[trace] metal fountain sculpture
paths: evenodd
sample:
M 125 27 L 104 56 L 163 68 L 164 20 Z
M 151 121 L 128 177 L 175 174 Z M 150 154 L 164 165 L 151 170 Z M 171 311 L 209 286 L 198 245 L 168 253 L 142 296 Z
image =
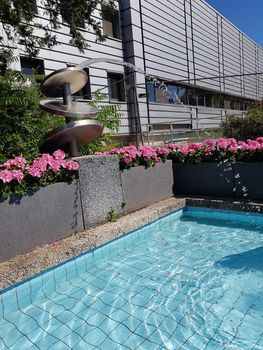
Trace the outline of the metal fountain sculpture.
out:
M 84 68 L 87 68 L 93 64 L 102 62 L 121 65 L 145 76 L 146 80 L 150 80 L 153 84 L 163 91 L 168 91 L 165 84 L 132 64 L 118 60 L 107 58 L 98 58 L 86 60 L 76 67 L 63 68 L 52 73 L 46 77 L 42 84 L 41 89 L 44 95 L 54 99 L 44 100 L 40 101 L 40 107 L 47 112 L 59 115 L 64 116 L 67 123 L 63 126 L 55 129 L 45 135 L 44 141 L 40 147 L 40 152 L 45 153 L 52 153 L 59 148 L 63 150 L 72 157 L 78 156 L 78 149 L 83 146 L 94 141 L 102 134 L 103 128 L 100 122 L 96 119 L 98 110 L 92 106 L 72 100 L 72 95 L 82 89 L 87 82 L 88 78 Z
M 78 156 L 78 150 L 80 147 L 93 141 L 101 135 L 103 131 L 103 128 L 101 124 L 96 118 L 98 110 L 96 108 L 80 102 L 76 102 L 72 100 L 72 95 L 82 89 L 85 85 L 88 78 L 85 71 L 76 67 L 71 67 L 58 70 L 46 77 L 41 87 L 43 94 L 54 99 L 40 101 L 40 107 L 44 110 L 51 113 L 60 115 L 65 117 L 66 123 L 64 126 L 57 128 L 45 135 L 44 141 L 40 147 L 40 151 L 43 153 L 51 153 L 60 148 L 73 157 Z

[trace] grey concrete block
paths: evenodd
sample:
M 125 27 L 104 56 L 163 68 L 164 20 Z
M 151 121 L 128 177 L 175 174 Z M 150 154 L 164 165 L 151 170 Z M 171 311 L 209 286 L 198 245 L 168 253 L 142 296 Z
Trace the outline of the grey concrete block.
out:
M 123 201 L 122 192 L 121 181 L 119 167 L 119 161 L 117 156 L 88 156 L 84 157 L 76 158 L 80 166 L 79 171 L 79 176 L 84 222 L 85 228 L 104 222 L 107 218 L 108 213 L 112 210 L 119 215 L 123 213 L 122 205 Z
M 0 230 L 1 249 L 0 250 L 0 261 L 4 261 L 10 259 L 14 256 L 28 252 L 34 248 L 41 245 L 48 244 L 66 237 L 77 232 L 83 231 L 84 227 L 80 199 L 79 184 L 78 180 L 74 180 L 71 184 L 63 183 L 57 183 L 44 187 L 33 193 L 22 197 L 14 196 L 6 200 L 0 199 L 0 221 L 1 225 Z
M 245 163 L 239 162 L 234 164 L 234 176 L 235 198 L 246 199 L 250 199 L 263 200 L 263 187 L 262 183 L 263 175 L 263 162 L 243 162 Z
M 233 197 L 233 163 L 209 163 L 187 164 L 179 164 L 174 162 L 173 168 L 174 172 L 174 193 L 182 195 L 198 195 L 205 196 L 228 197 Z
M 124 170 L 121 174 L 123 193 L 123 197 L 125 205 L 124 208 L 125 214 L 142 208 L 162 200 L 173 196 L 173 174 L 172 161 L 168 160 L 165 164 L 158 164 L 154 167 L 146 168 L 142 166 L 129 169 L 130 170 Z

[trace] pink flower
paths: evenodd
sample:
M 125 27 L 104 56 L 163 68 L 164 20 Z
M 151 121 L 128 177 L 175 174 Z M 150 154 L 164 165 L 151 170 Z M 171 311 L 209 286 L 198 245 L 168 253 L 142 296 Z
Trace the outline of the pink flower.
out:
M 60 150 L 58 150 L 53 153 L 53 157 L 57 160 L 63 160 L 65 158 L 65 154 L 64 151 L 63 151 L 59 149 Z
M 67 168 L 68 170 L 72 170 L 75 171 L 79 169 L 79 164 L 76 162 L 72 160 L 71 160 L 67 162 Z
M 38 177 L 40 178 L 42 176 L 43 172 L 39 167 L 35 166 L 31 166 L 28 170 L 28 174 L 29 174 L 33 177 Z
M 50 158 L 49 165 L 52 171 L 57 172 L 60 170 L 60 161 L 52 158 L 51 160 Z
M 4 171 L 0 171 L 0 180 L 5 183 L 7 183 L 11 182 L 13 178 L 12 173 L 11 171 L 7 170 L 2 170 Z
M 12 175 L 12 180 L 22 181 L 24 179 L 24 175 L 22 171 L 20 170 L 13 170 L 11 171 Z
M 128 156 L 125 156 L 123 159 L 123 160 L 125 164 L 129 164 L 132 163 L 132 158 Z
M 155 150 L 158 155 L 168 156 L 167 155 L 169 154 L 169 150 L 165 148 L 157 147 L 156 146 Z
M 2 164 L 1 166 L 7 169 L 9 169 L 13 167 L 15 167 L 19 169 L 25 169 L 26 167 L 27 162 L 25 158 L 21 156 L 19 156 L 12 159 L 11 159 Z
M 263 137 L 258 137 L 256 140 L 258 143 L 263 144 Z

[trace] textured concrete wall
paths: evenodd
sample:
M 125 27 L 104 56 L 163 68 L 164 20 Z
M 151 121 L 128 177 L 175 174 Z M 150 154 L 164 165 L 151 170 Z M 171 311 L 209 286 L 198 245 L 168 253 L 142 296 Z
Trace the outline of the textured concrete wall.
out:
M 124 170 L 121 174 L 123 193 L 123 199 L 125 204 L 124 208 L 125 214 L 142 208 L 146 206 L 171 197 L 173 196 L 173 174 L 172 161 L 168 160 L 165 164 L 158 164 L 154 167 L 146 169 L 143 167 L 136 167 L 128 170 Z
M 1 242 L 0 257 L 0 261 L 4 261 L 17 255 L 25 253 L 38 246 L 50 243 L 66 237 L 77 232 L 83 231 L 83 221 L 80 200 L 79 184 L 76 179 L 72 184 L 58 183 L 42 188 L 31 195 L 22 197 L 14 196 L 7 200 L 0 200 L 0 238 Z
M 113 210 L 116 214 L 121 215 L 123 212 L 122 206 L 123 200 L 122 193 L 121 180 L 119 168 L 119 161 L 117 156 L 88 156 L 75 159 L 79 162 L 80 167 L 79 170 L 79 176 L 82 204 L 83 210 L 84 224 L 85 228 L 101 223 L 107 220 L 108 213 Z

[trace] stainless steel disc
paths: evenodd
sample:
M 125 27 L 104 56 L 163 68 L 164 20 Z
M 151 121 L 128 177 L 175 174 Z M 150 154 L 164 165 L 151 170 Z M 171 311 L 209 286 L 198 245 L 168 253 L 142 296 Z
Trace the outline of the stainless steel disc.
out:
M 103 132 L 103 128 L 100 122 L 90 119 L 85 120 L 80 120 L 69 123 L 59 128 L 57 128 L 45 135 L 45 139 L 43 143 L 40 147 L 40 153 L 53 153 L 55 150 L 60 149 L 64 150 L 67 154 L 70 150 L 70 144 L 72 141 L 76 141 L 79 148 L 87 144 L 92 142 L 100 136 Z
M 56 71 L 47 76 L 43 82 L 41 86 L 41 90 L 44 95 L 50 97 L 62 97 L 63 95 L 62 86 L 65 84 L 69 84 L 70 88 L 71 94 L 73 94 L 77 92 L 83 88 L 87 82 L 88 78 L 86 72 L 76 67 L 70 67 L 68 68 L 64 68 Z
M 98 111 L 95 107 L 90 106 L 85 103 L 77 102 L 73 102 L 69 105 L 65 105 L 63 104 L 63 100 L 59 99 L 55 99 L 51 100 L 44 100 L 40 101 L 40 107 L 47 112 L 56 114 L 61 115 L 67 118 L 88 117 L 92 118 L 96 118 Z

